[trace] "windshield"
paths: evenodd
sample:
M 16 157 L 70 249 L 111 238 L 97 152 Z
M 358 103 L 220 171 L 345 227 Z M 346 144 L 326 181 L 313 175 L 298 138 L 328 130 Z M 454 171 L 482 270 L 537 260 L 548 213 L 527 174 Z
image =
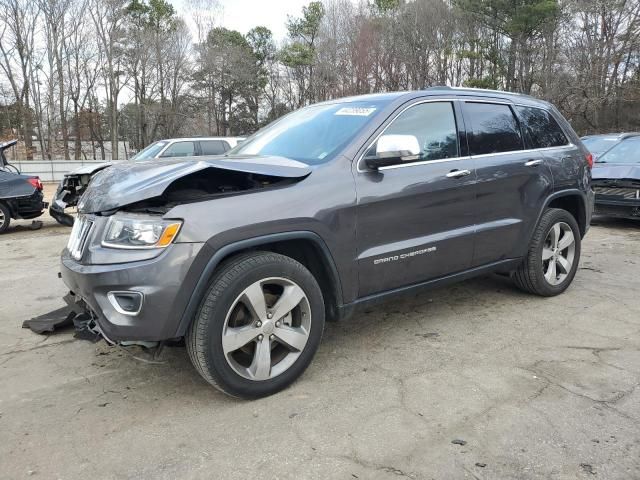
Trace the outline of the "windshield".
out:
M 156 155 L 169 143 L 166 141 L 159 141 L 149 145 L 134 156 L 129 160 L 134 161 L 139 161 L 148 160 L 156 157 Z
M 300 161 L 312 165 L 323 163 L 354 137 L 361 128 L 379 111 L 383 103 L 379 101 L 360 101 L 310 106 L 296 111 L 269 125 L 251 136 L 227 154 L 266 155 L 280 156 Z
M 597 157 L 608 151 L 610 149 L 617 143 L 618 139 L 617 137 L 589 137 L 582 139 L 584 144 L 592 154 L 596 155 Z
M 626 164 L 640 164 L 640 136 L 628 138 L 622 141 L 612 148 L 599 158 L 597 159 L 597 163 Z

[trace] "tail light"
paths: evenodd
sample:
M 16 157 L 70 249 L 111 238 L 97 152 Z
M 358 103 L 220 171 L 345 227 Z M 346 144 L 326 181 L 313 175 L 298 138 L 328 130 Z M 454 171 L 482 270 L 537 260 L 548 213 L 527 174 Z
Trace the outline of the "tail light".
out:
M 29 183 L 35 188 L 40 191 L 43 190 L 43 185 L 39 177 L 33 177 L 35 178 L 30 178 L 26 181 Z
M 590 169 L 593 167 L 594 159 L 593 161 L 593 156 L 591 153 L 587 153 L 585 159 L 586 157 L 587 164 Z

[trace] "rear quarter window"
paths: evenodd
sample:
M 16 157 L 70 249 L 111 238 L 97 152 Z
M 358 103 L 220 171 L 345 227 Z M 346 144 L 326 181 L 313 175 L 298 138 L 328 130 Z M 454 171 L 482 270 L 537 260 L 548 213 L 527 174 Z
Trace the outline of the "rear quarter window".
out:
M 519 125 L 509 105 L 502 104 L 467 102 L 465 106 L 465 113 L 471 124 L 471 134 L 468 139 L 470 151 L 472 155 L 488 154 L 523 150 L 523 143 Z
M 521 120 L 527 146 L 532 149 L 564 146 L 569 144 L 568 139 L 555 119 L 549 112 L 543 109 L 532 107 L 517 106 L 516 110 Z

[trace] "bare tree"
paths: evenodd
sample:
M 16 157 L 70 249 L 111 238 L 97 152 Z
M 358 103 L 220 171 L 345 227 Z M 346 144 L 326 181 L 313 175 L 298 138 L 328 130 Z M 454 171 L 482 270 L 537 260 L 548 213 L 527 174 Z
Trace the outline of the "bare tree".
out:
M 32 115 L 30 101 L 31 75 L 35 33 L 40 12 L 36 4 L 28 0 L 0 0 L 0 7 L 4 21 L 0 28 L 0 52 L 2 59 L 0 66 L 5 74 L 13 92 L 21 121 L 27 159 L 33 159 L 32 142 L 33 129 L 32 124 Z
M 109 112 L 110 139 L 112 159 L 117 160 L 119 156 L 118 129 L 118 99 L 121 91 L 126 81 L 123 77 L 124 73 L 122 67 L 124 50 L 122 45 L 126 13 L 125 9 L 127 4 L 127 0 L 90 0 L 89 11 L 95 27 L 97 38 L 106 62 L 102 72 L 106 88 L 106 94 Z

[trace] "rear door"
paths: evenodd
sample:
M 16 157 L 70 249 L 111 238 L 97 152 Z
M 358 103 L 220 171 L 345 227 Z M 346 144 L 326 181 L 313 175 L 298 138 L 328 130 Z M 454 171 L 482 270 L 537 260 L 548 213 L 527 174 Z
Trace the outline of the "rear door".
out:
M 422 150 L 420 161 L 380 168 L 376 171 L 367 170 L 361 158 L 355 175 L 357 196 L 357 236 L 360 297 L 433 279 L 470 268 L 473 249 L 475 184 L 475 167 L 464 149 L 466 142 L 461 142 L 458 125 L 461 120 L 456 101 L 420 101 L 406 108 L 389 123 L 369 147 L 367 152 L 375 152 L 377 139 L 382 135 L 415 135 Z
M 478 266 L 523 255 L 529 243 L 531 229 L 537 220 L 541 206 L 553 188 L 552 176 L 543 152 L 526 148 L 524 135 L 512 104 L 498 100 L 466 100 L 463 104 L 470 153 L 474 159 L 477 173 L 476 236 L 472 266 Z
M 543 154 L 552 173 L 554 184 L 554 190 L 574 188 L 580 188 L 584 177 L 583 172 L 585 165 L 585 155 L 578 146 L 572 143 L 550 111 L 540 108 L 528 106 L 516 106 L 515 109 L 521 120 L 528 148 L 537 149 Z

